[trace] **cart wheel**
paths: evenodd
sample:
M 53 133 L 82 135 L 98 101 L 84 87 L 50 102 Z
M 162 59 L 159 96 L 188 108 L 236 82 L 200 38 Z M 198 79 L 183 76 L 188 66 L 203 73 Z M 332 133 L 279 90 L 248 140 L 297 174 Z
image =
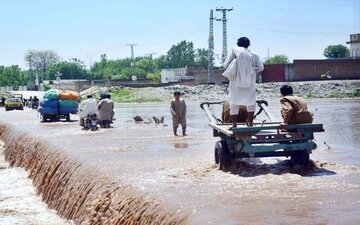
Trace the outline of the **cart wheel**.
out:
M 66 114 L 66 121 L 69 122 L 70 120 L 70 114 Z
M 42 114 L 41 115 L 41 122 L 46 122 L 46 116 Z
M 225 171 L 228 171 L 231 165 L 231 161 L 230 154 L 227 143 L 224 141 L 218 141 L 215 146 L 215 162 L 218 166 L 218 169 Z
M 294 165 L 301 165 L 305 167 L 308 165 L 309 161 L 309 154 L 306 150 L 302 150 L 300 151 L 294 151 L 291 156 L 291 160 Z

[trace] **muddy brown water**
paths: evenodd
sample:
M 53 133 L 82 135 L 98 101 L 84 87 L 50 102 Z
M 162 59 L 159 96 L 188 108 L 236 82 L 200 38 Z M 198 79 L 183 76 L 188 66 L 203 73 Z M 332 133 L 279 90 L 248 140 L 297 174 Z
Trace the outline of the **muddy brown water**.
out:
M 176 137 L 172 135 L 169 108 L 168 104 L 148 104 L 120 105 L 116 110 L 117 119 L 111 129 L 104 129 L 94 132 L 81 130 L 76 121 L 72 122 L 40 123 L 36 113 L 30 110 L 9 112 L 0 111 L 0 122 L 12 125 L 11 132 L 6 134 L 5 139 L 12 142 L 7 152 L 7 158 L 15 165 L 23 166 L 30 170 L 32 179 L 48 205 L 62 212 L 63 216 L 74 219 L 76 223 L 87 222 L 93 224 L 115 223 L 120 221 L 135 224 L 140 221 L 144 224 L 168 223 L 175 224 L 183 223 L 194 224 L 360 224 L 360 156 L 359 151 L 360 101 L 348 100 L 309 102 L 309 109 L 315 113 L 315 123 L 323 123 L 326 132 L 314 135 L 319 148 L 310 155 L 314 162 L 312 167 L 306 169 L 292 168 L 288 166 L 286 158 L 272 158 L 250 159 L 233 166 L 231 172 L 227 173 L 217 170 L 214 164 L 213 150 L 217 138 L 212 137 L 212 130 L 208 127 L 206 115 L 197 104 L 188 104 L 188 137 Z M 130 120 L 134 115 L 139 115 L 146 119 L 155 116 L 165 116 L 166 126 L 151 124 L 136 124 Z M 17 136 L 26 133 L 38 138 L 30 139 L 26 136 L 18 142 L 24 145 L 36 145 L 39 139 L 44 146 L 14 153 L 10 150 L 16 148 Z M 270 109 L 278 121 L 280 119 L 278 102 L 270 102 Z M 220 116 L 220 106 L 214 106 L 213 110 Z M 120 216 L 127 211 L 126 218 Z

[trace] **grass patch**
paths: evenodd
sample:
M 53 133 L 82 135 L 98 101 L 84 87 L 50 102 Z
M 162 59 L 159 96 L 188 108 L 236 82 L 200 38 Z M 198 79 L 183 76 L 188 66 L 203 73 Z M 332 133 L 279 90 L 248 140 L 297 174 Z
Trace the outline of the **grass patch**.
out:
M 127 88 L 120 88 L 122 89 L 118 89 L 111 92 L 112 98 L 114 102 L 123 103 L 137 103 L 156 102 L 162 102 L 162 100 L 158 98 L 152 98 L 136 97 L 134 94 L 134 92 Z
M 317 97 L 312 93 L 308 93 L 304 96 L 306 99 L 315 98 Z
M 334 98 L 340 98 L 349 97 L 353 98 L 356 97 L 360 97 L 360 90 L 354 90 L 350 92 L 334 92 L 327 95 L 327 97 Z
M 358 90 L 355 90 L 349 93 L 349 97 L 360 97 L 360 89 L 356 89 Z

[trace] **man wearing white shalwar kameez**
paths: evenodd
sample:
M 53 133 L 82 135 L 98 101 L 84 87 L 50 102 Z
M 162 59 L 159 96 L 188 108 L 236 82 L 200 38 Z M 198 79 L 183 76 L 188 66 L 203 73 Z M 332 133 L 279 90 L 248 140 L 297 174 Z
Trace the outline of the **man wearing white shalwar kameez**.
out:
M 236 48 L 234 47 L 224 63 L 225 70 L 235 58 L 236 63 L 231 65 L 236 65 L 236 75 L 233 80 L 230 80 L 229 84 L 230 106 L 230 110 L 231 120 L 234 128 L 236 127 L 237 117 L 239 110 L 240 105 L 244 105 L 247 106 L 248 115 L 247 118 L 247 126 L 253 126 L 253 120 L 254 112 L 256 108 L 256 73 L 260 72 L 265 68 L 260 60 L 259 56 L 251 52 L 247 49 L 250 44 L 249 38 L 242 37 L 238 39 Z

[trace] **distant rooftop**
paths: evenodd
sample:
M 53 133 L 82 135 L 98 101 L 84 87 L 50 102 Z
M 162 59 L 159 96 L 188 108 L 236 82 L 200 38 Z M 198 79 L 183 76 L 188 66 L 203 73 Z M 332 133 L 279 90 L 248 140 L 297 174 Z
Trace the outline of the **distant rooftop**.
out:
M 346 44 L 356 43 L 360 43 L 360 33 L 356 33 L 358 34 L 351 34 L 350 37 L 350 41 L 345 43 L 348 43 Z

